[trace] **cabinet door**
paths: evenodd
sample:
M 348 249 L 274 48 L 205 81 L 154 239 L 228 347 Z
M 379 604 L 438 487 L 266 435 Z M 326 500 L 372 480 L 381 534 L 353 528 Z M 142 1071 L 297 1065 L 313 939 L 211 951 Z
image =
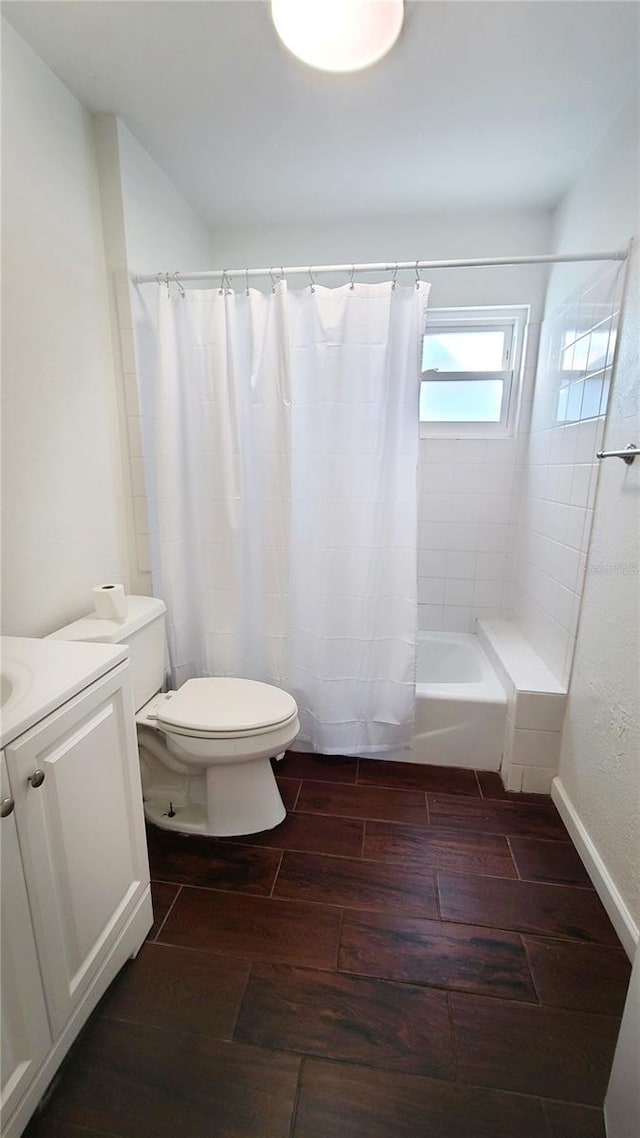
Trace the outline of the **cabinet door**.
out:
M 3 1128 L 37 1072 L 51 1045 L 50 1031 L 23 873 L 14 812 L 0 821 L 1 877 L 1 1016 L 2 1025 L 0 1117 Z M 3 799 L 11 798 L 3 754 L 0 755 L 1 771 L 1 794 Z
M 54 1035 L 58 1034 L 89 985 L 131 916 L 149 880 L 138 757 L 128 664 L 114 669 L 6 748 L 7 762 L 15 799 L 18 831 L 48 1009 Z

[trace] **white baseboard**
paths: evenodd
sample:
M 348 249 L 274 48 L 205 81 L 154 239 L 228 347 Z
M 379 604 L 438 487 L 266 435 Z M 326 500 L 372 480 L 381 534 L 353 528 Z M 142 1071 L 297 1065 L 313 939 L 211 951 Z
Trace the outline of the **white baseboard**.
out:
M 551 795 L 604 907 L 629 958 L 632 962 L 639 940 L 639 930 L 606 867 L 599 853 L 560 780 L 557 776 L 552 782 Z

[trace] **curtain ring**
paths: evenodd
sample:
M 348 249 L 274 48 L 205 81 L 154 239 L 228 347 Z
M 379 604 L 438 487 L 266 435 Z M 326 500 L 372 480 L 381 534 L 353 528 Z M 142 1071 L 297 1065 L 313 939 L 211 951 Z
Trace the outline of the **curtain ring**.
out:
M 352 262 L 351 268 L 350 279 L 350 290 L 354 290 L 355 287 L 354 282 L 355 266 Z
M 312 266 L 309 266 L 308 273 L 310 279 L 311 285 L 310 285 L 312 293 L 315 293 L 315 289 L 316 283 L 313 276 L 312 271 Z
M 249 272 L 248 267 L 245 270 L 245 286 L 246 296 L 248 297 L 250 292 L 249 285 Z
M 175 270 L 174 275 L 174 280 L 179 290 L 180 294 L 183 299 L 185 298 L 186 294 L 184 287 L 179 279 L 179 272 Z
M 419 268 L 419 260 L 416 260 L 415 265 L 415 285 L 417 289 L 422 282 L 422 279 L 420 275 Z
M 269 271 L 269 275 L 271 280 L 272 290 L 273 295 L 276 293 L 277 283 L 272 269 L 270 267 Z
M 392 290 L 396 290 L 396 286 L 398 271 L 398 263 L 396 263 L 392 279 Z
M 225 271 L 223 268 L 222 272 L 221 281 L 218 293 L 219 296 L 223 296 L 225 292 L 226 269 Z
M 171 299 L 170 284 L 170 275 L 168 271 L 165 274 L 164 279 L 167 289 L 168 298 Z

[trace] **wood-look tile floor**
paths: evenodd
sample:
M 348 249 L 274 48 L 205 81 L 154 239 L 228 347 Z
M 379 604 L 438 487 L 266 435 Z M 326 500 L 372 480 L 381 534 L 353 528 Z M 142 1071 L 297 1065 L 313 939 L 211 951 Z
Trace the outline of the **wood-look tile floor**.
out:
M 125 966 L 81 1034 L 51 1094 L 26 1133 L 33 1138 L 299 1138 L 603 1138 L 602 1106 L 631 967 L 550 799 L 505 794 L 497 775 L 407 764 L 323 759 L 290 754 L 278 776 L 289 817 L 274 831 L 236 839 L 187 838 L 150 827 L 148 835 L 156 921 L 138 958 Z

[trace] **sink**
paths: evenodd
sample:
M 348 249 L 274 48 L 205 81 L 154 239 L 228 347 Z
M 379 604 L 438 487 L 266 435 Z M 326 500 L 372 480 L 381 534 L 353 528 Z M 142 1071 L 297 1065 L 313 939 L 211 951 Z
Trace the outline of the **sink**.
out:
M 5 710 L 9 705 L 13 707 L 28 691 L 31 685 L 32 673 L 28 666 L 17 660 L 3 658 L 0 669 L 0 709 Z

